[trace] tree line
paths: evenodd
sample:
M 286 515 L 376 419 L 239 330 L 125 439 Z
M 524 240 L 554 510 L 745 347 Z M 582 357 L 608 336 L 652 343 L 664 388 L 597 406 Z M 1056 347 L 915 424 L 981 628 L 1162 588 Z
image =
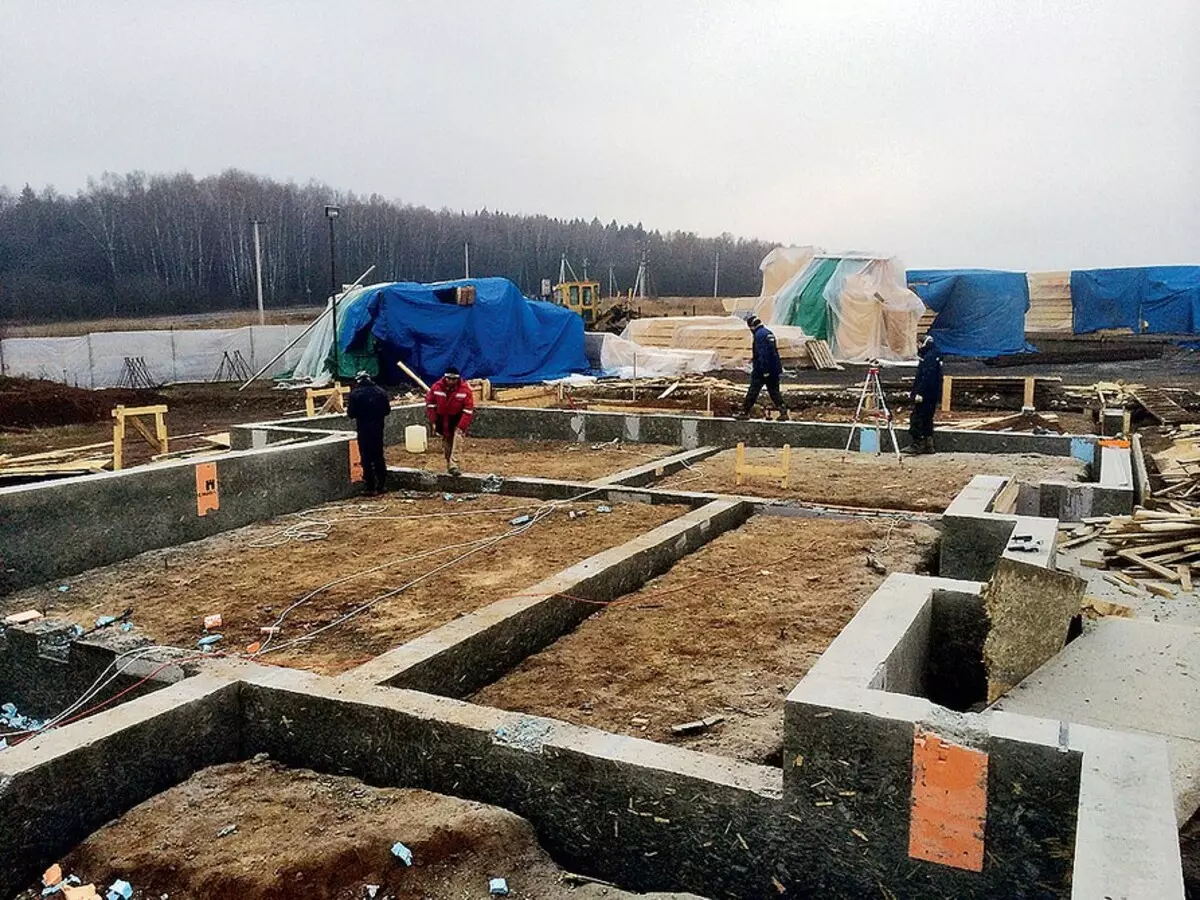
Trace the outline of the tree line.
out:
M 711 296 L 715 259 L 719 253 L 720 291 L 723 296 L 757 295 L 760 283 L 759 262 L 774 244 L 732 237 L 702 238 L 691 232 L 646 230 L 644 226 L 481 211 L 467 213 L 433 209 L 337 191 L 315 181 L 303 186 L 232 170 L 199 179 L 187 173 L 105 175 L 71 197 L 47 188 L 37 193 L 27 185 L 17 193 L 0 186 L 0 321 L 27 322 L 192 313 L 256 306 L 253 219 L 262 220 L 263 290 L 267 307 L 324 302 L 331 284 L 327 203 L 341 207 L 335 227 L 337 281 L 350 282 L 374 263 L 371 281 L 438 281 L 464 276 L 464 244 L 469 244 L 471 276 L 507 276 L 528 296 L 537 296 L 544 277 L 556 281 L 563 253 L 581 278 L 585 259 L 589 276 L 609 292 L 610 270 L 620 293 L 633 286 L 640 258 L 646 253 L 650 296 Z

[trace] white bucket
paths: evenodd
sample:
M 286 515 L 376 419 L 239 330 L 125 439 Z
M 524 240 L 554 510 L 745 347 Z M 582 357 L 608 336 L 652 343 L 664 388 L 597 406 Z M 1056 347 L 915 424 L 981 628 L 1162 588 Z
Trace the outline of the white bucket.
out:
M 407 426 L 405 430 L 405 448 L 408 453 L 424 453 L 427 449 L 428 436 L 426 426 L 420 424 Z

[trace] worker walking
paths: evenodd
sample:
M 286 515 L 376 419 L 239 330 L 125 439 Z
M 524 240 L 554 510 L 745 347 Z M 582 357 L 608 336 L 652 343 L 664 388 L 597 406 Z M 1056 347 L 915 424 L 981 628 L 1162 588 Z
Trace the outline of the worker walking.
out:
M 461 469 L 459 463 L 463 440 L 474 416 L 474 404 L 472 388 L 461 378 L 457 368 L 449 367 L 441 378 L 432 385 L 426 396 L 426 410 L 428 419 L 437 434 L 442 438 L 447 470 L 451 475 L 461 475 Z
M 933 439 L 935 411 L 942 398 L 943 380 L 943 363 L 941 354 L 932 338 L 927 335 L 918 347 L 919 362 L 911 393 L 913 404 L 910 420 L 909 431 L 912 442 L 907 452 L 914 454 L 926 454 L 935 452 Z
M 386 464 L 384 456 L 384 436 L 385 420 L 391 411 L 389 395 L 385 390 L 374 383 L 368 373 L 361 371 L 356 374 L 354 387 L 347 396 L 346 415 L 355 420 L 358 444 L 364 477 L 366 495 L 384 494 L 386 483 Z
M 774 334 L 766 328 L 757 316 L 751 315 L 746 322 L 752 333 L 752 371 L 748 390 L 743 407 L 734 417 L 740 419 L 747 419 L 765 385 L 772 401 L 779 413 L 779 419 L 784 422 L 789 418 L 780 390 L 780 381 L 782 366 Z

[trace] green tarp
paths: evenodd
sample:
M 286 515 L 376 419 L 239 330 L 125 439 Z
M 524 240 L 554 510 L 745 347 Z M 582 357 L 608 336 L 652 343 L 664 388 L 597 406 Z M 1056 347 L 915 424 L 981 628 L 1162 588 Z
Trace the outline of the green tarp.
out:
M 785 324 L 799 326 L 805 334 L 817 339 L 824 340 L 828 339 L 828 322 L 827 305 L 824 295 L 824 290 L 841 261 L 840 259 L 819 259 L 813 261 L 811 277 L 799 281 L 803 286 L 791 299 Z

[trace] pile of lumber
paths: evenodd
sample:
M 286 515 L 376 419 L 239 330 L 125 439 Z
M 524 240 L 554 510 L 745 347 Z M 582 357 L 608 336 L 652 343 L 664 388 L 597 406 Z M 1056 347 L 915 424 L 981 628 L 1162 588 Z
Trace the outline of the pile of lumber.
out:
M 94 473 L 112 467 L 111 442 L 76 447 L 17 456 L 0 455 L 0 483 L 12 481 L 24 482 L 44 478 L 57 478 Z
M 1172 444 L 1166 449 L 1151 455 L 1163 485 L 1152 492 L 1153 504 L 1156 508 L 1164 507 L 1177 512 L 1196 511 L 1200 502 L 1200 426 L 1185 424 L 1168 435 L 1173 438 Z
M 1100 559 L 1083 559 L 1083 564 L 1112 571 L 1117 581 L 1131 587 L 1139 586 L 1159 596 L 1173 597 L 1175 587 L 1190 592 L 1193 587 L 1193 574 L 1200 570 L 1200 508 L 1177 511 L 1138 509 L 1131 516 L 1087 518 L 1058 549 L 1065 549 L 1095 539 L 1102 555 Z

